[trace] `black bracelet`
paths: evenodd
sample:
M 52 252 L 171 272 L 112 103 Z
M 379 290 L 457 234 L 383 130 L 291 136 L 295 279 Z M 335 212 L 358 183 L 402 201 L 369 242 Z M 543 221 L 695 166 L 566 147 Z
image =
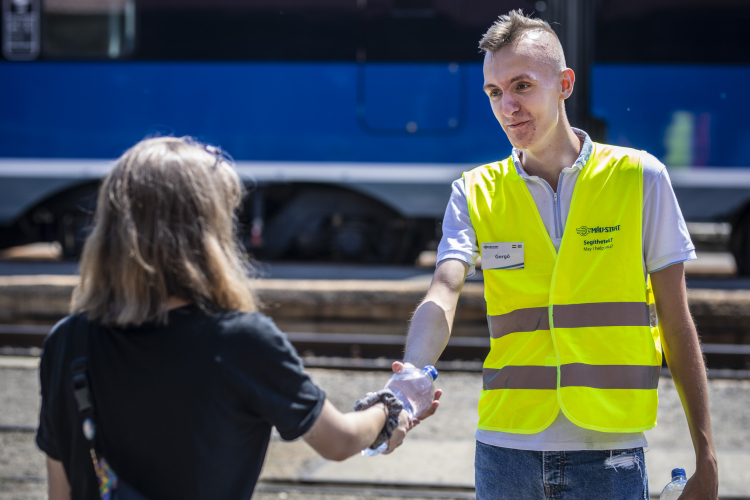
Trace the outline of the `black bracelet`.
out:
M 378 436 L 368 448 L 376 449 L 383 443 L 390 439 L 394 430 L 399 426 L 399 415 L 403 408 L 403 403 L 388 389 L 383 389 L 377 392 L 369 394 L 354 403 L 354 411 L 362 411 L 380 402 L 384 404 L 388 410 L 385 425 Z

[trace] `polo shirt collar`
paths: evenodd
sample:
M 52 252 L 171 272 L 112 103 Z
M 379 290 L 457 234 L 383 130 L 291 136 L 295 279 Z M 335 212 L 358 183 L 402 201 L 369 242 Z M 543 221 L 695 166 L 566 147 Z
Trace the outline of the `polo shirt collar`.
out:
M 580 154 L 574 163 L 570 168 L 579 170 L 583 168 L 588 160 L 593 150 L 593 143 L 588 135 L 585 131 L 575 128 L 571 128 L 574 132 L 583 142 Z M 524 169 L 520 160 L 520 150 L 513 148 L 512 153 L 512 159 L 518 174 L 523 178 L 527 178 L 531 177 Z

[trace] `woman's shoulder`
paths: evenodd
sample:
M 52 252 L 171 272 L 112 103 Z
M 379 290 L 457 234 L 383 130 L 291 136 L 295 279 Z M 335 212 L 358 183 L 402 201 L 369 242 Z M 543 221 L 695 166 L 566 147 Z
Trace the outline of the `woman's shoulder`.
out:
M 61 386 L 67 382 L 63 379 L 73 359 L 85 355 L 84 332 L 88 327 L 89 321 L 85 313 L 66 316 L 53 326 L 45 340 L 43 345 L 40 363 L 40 377 L 43 385 L 48 387 Z
M 207 345 L 212 345 L 211 354 L 220 356 L 226 369 L 233 367 L 242 372 L 264 370 L 281 363 L 299 364 L 298 356 L 295 349 L 284 334 L 280 331 L 271 318 L 259 313 L 234 312 L 224 312 L 214 315 L 214 326 L 210 335 L 211 339 Z
M 259 312 L 223 311 L 215 316 L 216 333 L 227 342 L 243 342 L 258 343 L 277 342 L 280 340 L 286 340 L 286 336 L 281 332 L 271 318 Z
M 46 338 L 44 344 L 44 350 L 70 342 L 73 336 L 82 329 L 88 327 L 89 321 L 86 313 L 79 313 L 64 317 L 53 326 Z

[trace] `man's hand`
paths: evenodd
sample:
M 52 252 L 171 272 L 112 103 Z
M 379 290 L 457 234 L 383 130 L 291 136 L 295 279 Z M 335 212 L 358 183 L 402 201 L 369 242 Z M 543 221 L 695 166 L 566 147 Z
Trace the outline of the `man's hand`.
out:
M 435 413 L 439 405 L 439 400 L 443 392 L 441 389 L 436 389 L 434 396 L 434 399 L 429 408 L 417 417 L 414 420 L 414 425 L 416 425 L 422 420 L 429 417 Z M 411 367 L 415 367 L 411 363 L 407 363 L 396 361 L 392 364 L 392 369 L 394 373 L 401 373 L 406 366 Z
M 679 498 L 682 500 L 714 500 L 718 499 L 718 468 L 715 460 L 709 460 L 698 466 L 694 475 L 688 480 L 684 490 Z

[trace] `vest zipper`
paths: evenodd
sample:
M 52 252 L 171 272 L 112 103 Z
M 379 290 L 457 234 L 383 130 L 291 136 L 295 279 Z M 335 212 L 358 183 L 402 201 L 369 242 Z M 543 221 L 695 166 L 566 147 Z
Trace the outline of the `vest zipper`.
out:
M 558 202 L 558 194 L 553 192 L 554 199 L 554 203 L 555 225 L 555 229 L 556 237 L 558 240 L 561 236 L 560 235 L 559 227 L 560 227 L 558 215 L 559 214 L 558 207 L 559 207 Z
M 557 194 L 545 180 L 538 177 L 536 178 L 542 182 L 544 186 L 546 186 L 553 195 L 554 204 L 553 209 L 554 223 L 555 235 L 555 239 L 560 239 L 559 225 L 558 220 L 558 205 L 557 201 L 558 199 Z

